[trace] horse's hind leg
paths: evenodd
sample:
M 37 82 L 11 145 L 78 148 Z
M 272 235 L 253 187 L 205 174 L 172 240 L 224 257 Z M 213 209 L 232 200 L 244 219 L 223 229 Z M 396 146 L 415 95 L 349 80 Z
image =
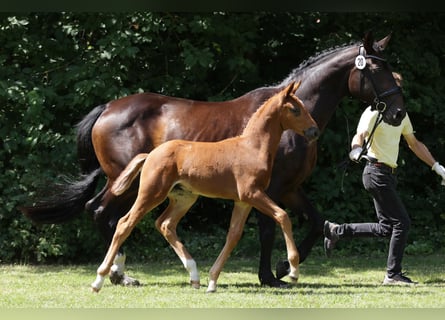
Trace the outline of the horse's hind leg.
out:
M 216 291 L 217 280 L 220 274 L 225 263 L 233 250 L 240 239 L 242 235 L 244 226 L 250 212 L 251 206 L 245 203 L 241 202 L 235 202 L 231 217 L 230 226 L 227 235 L 225 244 L 218 257 L 212 267 L 209 273 L 209 283 L 207 291 L 209 294 Z
M 195 261 L 177 236 L 176 230 L 178 223 L 196 201 L 198 197 L 197 195 L 177 189 L 169 193 L 169 205 L 156 221 L 155 224 L 157 229 L 164 237 L 168 241 L 170 245 L 181 260 L 184 266 L 190 275 L 190 282 L 193 288 L 200 288 L 200 282 L 199 273 Z

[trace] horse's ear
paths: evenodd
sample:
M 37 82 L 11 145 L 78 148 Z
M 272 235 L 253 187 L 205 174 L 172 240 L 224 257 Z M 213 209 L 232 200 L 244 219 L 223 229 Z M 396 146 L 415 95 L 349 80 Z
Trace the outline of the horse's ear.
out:
M 375 42 L 374 43 L 374 38 L 372 32 L 373 31 L 368 31 L 365 35 L 363 41 L 363 45 L 367 53 L 370 54 L 382 52 L 386 47 L 388 43 L 391 38 L 391 33 L 384 38 L 379 41 Z
M 391 38 L 392 33 L 391 33 L 386 36 L 386 37 L 375 43 L 373 47 L 375 51 L 379 52 L 383 51 L 386 47 Z
M 363 40 L 363 46 L 367 53 L 369 54 L 373 53 L 374 49 L 373 50 L 374 38 L 372 32 L 373 31 L 369 31 L 365 33 Z

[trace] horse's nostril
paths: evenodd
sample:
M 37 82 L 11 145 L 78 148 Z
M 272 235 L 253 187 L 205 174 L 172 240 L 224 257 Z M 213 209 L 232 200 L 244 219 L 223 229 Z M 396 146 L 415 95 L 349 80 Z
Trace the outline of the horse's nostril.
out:
M 397 110 L 394 115 L 394 119 L 397 120 L 401 120 L 403 119 L 405 115 L 403 110 L 399 108 L 397 108 Z

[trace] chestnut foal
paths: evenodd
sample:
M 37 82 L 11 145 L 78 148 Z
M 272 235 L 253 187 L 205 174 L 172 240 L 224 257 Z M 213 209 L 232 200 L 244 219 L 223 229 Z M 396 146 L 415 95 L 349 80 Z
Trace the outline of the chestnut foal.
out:
M 92 284 L 92 290 L 97 292 L 102 288 L 105 277 L 110 271 L 115 257 L 120 247 L 140 220 L 149 212 L 169 197 L 169 205 L 156 221 L 156 227 L 169 243 L 179 257 L 190 274 L 191 285 L 196 288 L 200 288 L 200 280 L 196 263 L 176 234 L 176 226 L 200 195 L 209 197 L 235 200 L 225 245 L 211 268 L 207 292 L 215 292 L 217 280 L 226 261 L 241 237 L 246 220 L 252 207 L 273 218 L 279 225 L 283 232 L 291 270 L 289 276 L 296 282 L 299 275 L 299 254 L 293 238 L 291 222 L 286 212 L 273 202 L 265 193 L 270 181 L 272 168 L 275 156 L 283 130 L 291 129 L 303 136 L 310 142 L 317 140 L 319 133 L 318 126 L 305 108 L 302 102 L 294 93 L 301 83 L 292 83 L 266 101 L 253 115 L 240 136 L 216 142 L 198 142 L 179 140 L 172 140 L 164 143 L 149 153 L 142 153 L 134 157 L 112 186 L 111 192 L 118 196 L 125 192 L 140 172 L 140 183 L 137 198 L 129 212 L 119 220 L 115 233 L 104 260 L 97 270 L 97 278 Z

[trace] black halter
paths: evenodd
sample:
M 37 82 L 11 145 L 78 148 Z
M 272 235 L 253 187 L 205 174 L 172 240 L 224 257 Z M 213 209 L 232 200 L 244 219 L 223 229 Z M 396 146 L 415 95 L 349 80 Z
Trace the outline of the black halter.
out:
M 380 90 L 377 90 L 378 87 L 372 76 L 372 74 L 364 60 L 364 66 L 361 70 L 360 83 L 360 94 L 362 95 L 364 84 L 364 77 L 367 77 L 370 81 L 372 85 L 372 90 L 373 88 L 375 98 L 371 105 L 371 110 L 377 110 L 381 113 L 385 113 L 387 105 L 385 101 L 381 101 L 381 99 L 401 92 L 401 88 L 397 85 L 381 93 Z M 359 46 L 359 56 L 363 56 L 366 59 L 371 58 L 369 59 L 374 59 L 382 62 L 387 63 L 386 59 L 373 55 L 367 55 L 365 50 L 363 46 Z

